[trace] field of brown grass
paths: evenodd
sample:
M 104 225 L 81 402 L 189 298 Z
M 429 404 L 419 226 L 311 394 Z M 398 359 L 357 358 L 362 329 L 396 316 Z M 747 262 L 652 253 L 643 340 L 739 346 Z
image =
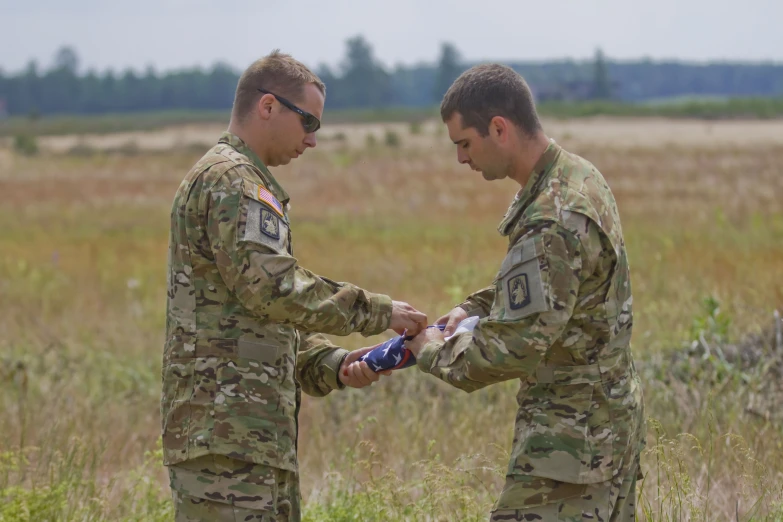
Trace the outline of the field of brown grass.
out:
M 160 367 L 165 305 L 165 270 L 169 205 L 180 178 L 223 129 L 189 127 L 144 134 L 40 138 L 41 156 L 26 158 L 0 148 L 0 375 L 4 391 L 0 396 L 0 520 L 168 520 L 168 491 L 158 458 Z M 768 339 L 775 309 L 783 311 L 783 122 L 705 122 L 599 119 L 545 123 L 551 137 L 590 160 L 604 173 L 618 200 L 630 257 L 636 316 L 633 347 L 644 381 L 650 428 L 639 514 L 643 520 L 777 520 L 783 516 L 783 421 L 779 416 L 782 393 L 766 384 L 777 378 L 774 345 L 755 366 L 726 360 L 715 347 L 738 347 L 753 334 Z M 434 320 L 470 292 L 491 282 L 506 248 L 496 228 L 517 188 L 510 181 L 488 183 L 456 161 L 453 147 L 439 124 L 361 125 L 327 128 L 318 147 L 274 174 L 291 195 L 295 254 L 302 265 L 326 276 L 411 302 Z M 517 406 L 513 381 L 467 395 L 413 369 L 401 371 L 370 388 L 334 393 L 323 399 L 306 398 L 301 412 L 300 459 L 308 520 L 483 520 L 501 485 Z M 332 338 L 353 349 L 387 338 Z M 713 347 L 713 351 L 696 356 L 685 348 Z

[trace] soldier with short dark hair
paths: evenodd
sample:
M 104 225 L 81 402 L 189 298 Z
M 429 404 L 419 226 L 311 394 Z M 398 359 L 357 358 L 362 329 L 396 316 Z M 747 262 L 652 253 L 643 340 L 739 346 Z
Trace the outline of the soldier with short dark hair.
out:
M 289 197 L 267 168 L 289 163 L 315 144 L 325 100 L 325 86 L 307 67 L 289 56 L 276 51 L 249 66 L 239 80 L 229 129 L 186 175 L 173 200 L 169 246 L 166 336 L 163 360 L 161 411 L 164 464 L 168 465 L 177 521 L 223 520 L 294 522 L 301 520 L 297 454 L 298 429 L 297 420 L 302 392 L 321 397 L 338 388 L 367 386 L 380 377 L 358 358 L 368 350 L 348 352 L 333 345 L 322 334 L 346 335 L 356 332 L 369 336 L 388 330 L 417 332 L 426 325 L 426 316 L 409 305 L 343 282 L 335 282 L 301 267 L 294 256 L 288 209 Z
M 499 225 L 499 234 L 508 237 L 508 251 L 494 280 L 437 321 L 446 329 L 428 328 L 405 345 L 415 354 L 419 369 L 467 392 L 510 379 L 520 379 L 515 433 L 505 485 L 492 511 L 491 521 L 530 521 L 634 520 L 635 514 L 635 491 L 646 432 L 641 382 L 634 366 L 630 345 L 633 319 L 630 271 L 616 202 L 603 176 L 591 163 L 559 146 L 543 133 L 530 90 L 522 77 L 507 66 L 486 64 L 471 68 L 456 79 L 442 100 L 441 115 L 457 148 L 457 160 L 480 172 L 487 181 L 510 177 L 522 186 Z M 458 323 L 470 315 L 481 318 L 473 331 L 452 335 Z

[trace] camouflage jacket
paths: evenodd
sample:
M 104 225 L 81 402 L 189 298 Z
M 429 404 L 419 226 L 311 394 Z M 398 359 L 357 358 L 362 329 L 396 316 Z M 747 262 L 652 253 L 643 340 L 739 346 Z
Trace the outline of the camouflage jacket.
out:
M 351 284 L 331 281 L 299 266 L 293 254 L 287 195 L 256 155 L 237 137 L 226 132 L 215 146 L 202 157 L 183 180 L 173 200 L 169 246 L 166 336 L 162 372 L 161 422 L 165 465 L 171 464 L 213 453 L 293 471 L 297 470 L 297 416 L 302 391 L 320 397 L 341 386 L 336 373 L 347 352 L 337 348 L 319 333 L 342 335 L 359 332 L 366 336 L 383 332 L 390 324 L 392 303 L 388 296 L 370 293 Z
M 417 359 L 420 369 L 468 392 L 511 378 L 521 380 L 514 440 L 507 474 L 538 476 L 571 483 L 591 483 L 609 480 L 634 458 L 644 445 L 645 427 L 642 392 L 630 349 L 633 313 L 629 267 L 617 207 L 608 185 L 592 164 L 551 142 L 522 190 L 517 195 L 499 227 L 499 233 L 510 238 L 508 252 L 492 285 L 475 293 L 459 306 L 482 318 L 472 333 L 459 334 L 445 342 L 431 341 L 424 346 Z

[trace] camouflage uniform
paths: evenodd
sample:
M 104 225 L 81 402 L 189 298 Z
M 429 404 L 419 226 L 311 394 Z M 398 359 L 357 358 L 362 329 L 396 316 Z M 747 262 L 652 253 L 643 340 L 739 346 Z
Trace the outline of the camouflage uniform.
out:
M 258 157 L 237 137 L 226 132 L 188 173 L 175 195 L 171 216 L 166 337 L 162 373 L 163 386 L 161 404 L 164 463 L 170 467 L 172 488 L 181 520 L 217 519 L 215 513 L 240 509 L 259 514 L 259 520 L 300 520 L 297 469 L 297 419 L 302 391 L 320 397 L 344 386 L 338 380 L 339 366 L 348 352 L 334 346 L 320 333 L 346 335 L 356 331 L 366 336 L 385 332 L 391 321 L 392 301 L 388 296 L 370 293 L 350 284 L 331 281 L 299 266 L 293 255 L 287 196 Z
M 642 391 L 631 353 L 632 301 L 629 267 L 617 208 L 611 191 L 600 173 L 588 161 L 569 153 L 552 141 L 535 167 L 527 184 L 517 195 L 499 226 L 499 232 L 510 239 L 508 252 L 492 285 L 469 296 L 460 306 L 481 319 L 473 332 L 456 335 L 447 341 L 429 341 L 418 355 L 419 368 L 469 393 L 495 382 L 516 379 L 521 380 L 514 438 L 505 487 L 493 509 L 492 520 L 582 520 L 583 512 L 586 520 L 632 520 L 639 454 L 644 446 L 645 426 Z

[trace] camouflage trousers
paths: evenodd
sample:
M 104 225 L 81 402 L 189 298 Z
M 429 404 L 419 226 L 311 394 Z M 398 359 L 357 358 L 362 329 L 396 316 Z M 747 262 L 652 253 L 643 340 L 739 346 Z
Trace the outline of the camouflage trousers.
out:
M 266 522 L 301 522 L 299 481 L 297 473 L 285 470 L 238 460 L 219 455 L 208 455 L 195 459 L 169 466 L 169 475 L 177 522 L 227 521 Z
M 636 481 L 642 477 L 638 461 L 631 469 L 606 482 L 591 484 L 571 484 L 533 476 L 507 476 L 505 485 L 490 517 L 490 522 L 517 522 L 521 521 L 558 522 L 597 522 L 636 521 Z

